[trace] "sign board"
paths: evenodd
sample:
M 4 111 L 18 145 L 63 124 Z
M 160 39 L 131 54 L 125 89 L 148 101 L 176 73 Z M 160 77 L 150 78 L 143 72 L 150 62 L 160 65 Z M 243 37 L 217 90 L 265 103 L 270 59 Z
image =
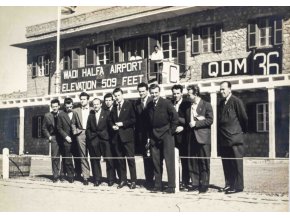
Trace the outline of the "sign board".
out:
M 210 78 L 230 76 L 251 75 L 259 75 L 282 74 L 282 49 L 274 49 L 272 48 L 270 49 L 257 50 L 255 53 L 251 53 L 248 57 L 228 60 L 208 62 L 202 64 L 202 78 Z
M 61 92 L 63 93 L 76 92 L 96 90 L 104 89 L 109 88 L 122 87 L 137 86 L 141 82 L 147 82 L 147 78 L 146 75 L 147 71 L 147 67 L 146 60 L 138 60 L 134 61 L 103 65 L 95 66 L 91 66 L 70 70 L 65 70 L 61 71 Z

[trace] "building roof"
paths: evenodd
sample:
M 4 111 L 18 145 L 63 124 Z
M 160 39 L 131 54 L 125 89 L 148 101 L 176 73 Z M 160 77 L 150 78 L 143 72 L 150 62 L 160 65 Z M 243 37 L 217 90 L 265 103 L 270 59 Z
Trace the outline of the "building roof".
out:
M 96 33 L 112 29 L 135 25 L 144 23 L 148 23 L 159 20 L 166 19 L 190 13 L 192 13 L 215 8 L 214 6 L 194 6 L 190 7 L 178 6 L 165 6 L 161 7 L 153 6 L 130 6 L 126 7 L 122 6 L 116 6 L 112 7 L 105 7 L 101 9 L 79 15 L 61 19 L 61 39 L 93 33 Z M 57 20 L 49 22 L 26 27 L 26 35 L 27 41 L 25 42 L 14 44 L 12 46 L 23 48 L 30 46 L 47 42 L 55 41 L 57 32 Z

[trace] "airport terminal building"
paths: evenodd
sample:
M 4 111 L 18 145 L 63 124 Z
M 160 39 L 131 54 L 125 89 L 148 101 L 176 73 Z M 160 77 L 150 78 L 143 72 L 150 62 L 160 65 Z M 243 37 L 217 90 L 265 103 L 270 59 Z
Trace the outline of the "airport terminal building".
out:
M 210 6 L 182 7 L 171 6 L 155 7 L 117 7 L 103 7 L 105 8 L 76 16 L 62 17 L 60 25 L 60 50 L 57 52 L 57 20 L 27 27 L 26 32 L 26 42 L 11 45 L 27 51 L 27 92 L 25 98 L 5 99 L 0 100 L 0 149 L 8 147 L 11 153 L 20 154 L 35 154 L 46 155 L 50 152 L 47 140 L 42 137 L 41 127 L 44 114 L 50 110 L 50 101 L 54 98 L 58 98 L 62 104 L 65 97 L 71 97 L 77 104 L 79 93 L 85 90 L 93 97 L 100 97 L 120 86 L 124 91 L 125 97 L 133 100 L 139 97 L 136 88 L 139 82 L 144 81 L 150 83 L 156 80 L 160 83 L 162 96 L 171 98 L 171 87 L 175 84 L 180 84 L 186 87 L 191 84 L 198 84 L 202 93 L 202 97 L 211 103 L 216 117 L 220 98 L 219 93 L 219 82 L 226 80 L 231 82 L 233 92 L 243 100 L 249 119 L 249 131 L 245 136 L 245 146 L 246 156 L 257 157 L 287 157 L 289 150 L 290 121 L 289 117 L 290 111 L 290 7 L 214 7 Z M 155 44 L 162 49 L 164 57 L 162 71 L 156 71 L 150 57 Z M 217 157 L 217 119 L 213 120 L 211 140 L 212 156 Z M 143 59 L 129 61 L 135 50 Z M 59 71 L 56 70 L 57 54 L 60 54 Z

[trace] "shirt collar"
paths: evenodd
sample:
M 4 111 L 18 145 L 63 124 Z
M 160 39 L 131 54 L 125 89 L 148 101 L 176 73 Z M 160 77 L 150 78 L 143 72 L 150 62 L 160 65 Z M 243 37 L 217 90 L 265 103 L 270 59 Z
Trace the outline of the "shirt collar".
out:
M 176 105 L 180 105 L 182 101 L 182 97 L 178 102 L 175 103 L 174 101 L 175 106 Z
M 201 98 L 198 97 L 195 103 L 194 101 L 193 104 L 198 105 L 201 99 Z
M 147 95 L 145 98 L 141 99 L 141 102 L 146 103 L 149 96 Z
M 88 110 L 89 108 L 88 104 L 87 106 L 83 107 L 82 106 L 82 110 Z
M 231 93 L 226 97 L 225 102 L 228 102 L 229 98 L 231 97 L 232 93 Z

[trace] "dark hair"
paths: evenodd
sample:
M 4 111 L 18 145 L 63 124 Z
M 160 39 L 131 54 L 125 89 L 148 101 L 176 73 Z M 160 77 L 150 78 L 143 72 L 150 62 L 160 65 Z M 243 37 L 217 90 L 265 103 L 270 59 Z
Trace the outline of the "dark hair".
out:
M 85 92 L 82 92 L 79 97 L 80 98 L 83 96 L 87 97 L 87 101 L 88 99 L 89 101 L 90 95 Z
M 145 87 L 147 91 L 148 89 L 148 84 L 144 83 L 146 82 L 142 82 L 137 85 L 137 89 L 144 87 Z
M 156 46 L 159 50 L 159 46 L 157 45 L 158 44 L 154 45 L 154 49 Z
M 155 84 L 151 84 L 149 88 L 149 90 L 151 90 L 157 88 L 159 89 L 159 93 L 160 91 L 160 86 L 159 85 L 154 83 Z
M 102 100 L 99 98 L 94 98 L 92 101 L 92 102 L 96 100 L 98 100 L 102 105 Z
M 65 98 L 64 100 L 64 104 L 72 104 L 73 102 L 74 101 L 70 98 Z
M 182 94 L 183 90 L 183 86 L 179 84 L 175 84 L 177 85 L 172 86 L 171 91 L 173 91 L 175 89 L 176 90 L 180 89 Z
M 231 82 L 227 81 L 223 81 L 219 84 L 222 85 L 224 83 L 226 83 L 229 89 L 230 87 L 230 90 L 232 85 Z
M 194 95 L 200 96 L 200 90 L 198 86 L 196 85 L 189 85 L 187 88 L 188 92 L 190 90 L 192 90 Z
M 113 90 L 113 94 L 115 94 L 117 92 L 121 92 L 123 95 L 123 90 L 120 88 L 118 87 Z
M 113 97 L 112 93 L 107 93 L 106 95 L 105 93 L 104 100 L 107 98 L 112 98 L 113 101 L 114 97 Z
M 52 99 L 50 103 L 51 105 L 57 103 L 59 104 L 57 105 L 60 105 L 60 101 L 57 99 Z

